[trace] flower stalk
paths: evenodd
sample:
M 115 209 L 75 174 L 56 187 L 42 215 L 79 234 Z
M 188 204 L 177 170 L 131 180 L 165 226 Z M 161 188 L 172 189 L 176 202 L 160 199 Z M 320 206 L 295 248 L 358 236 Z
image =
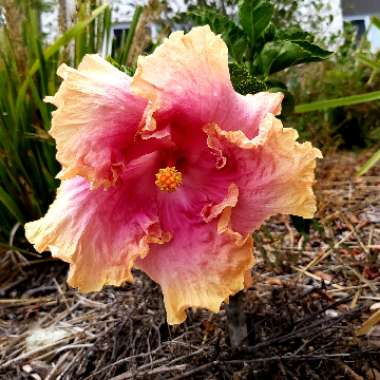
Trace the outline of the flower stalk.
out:
M 229 303 L 226 307 L 227 322 L 228 332 L 232 349 L 237 350 L 243 346 L 248 335 L 246 315 L 244 311 L 245 294 L 242 290 L 236 294 L 230 297 Z

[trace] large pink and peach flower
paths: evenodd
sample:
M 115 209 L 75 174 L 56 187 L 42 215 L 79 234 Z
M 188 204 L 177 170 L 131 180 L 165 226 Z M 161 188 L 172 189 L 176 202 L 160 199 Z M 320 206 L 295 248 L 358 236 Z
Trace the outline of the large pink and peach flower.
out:
M 206 26 L 192 29 L 187 35 L 176 31 L 150 56 L 140 57 L 135 75 L 131 78 L 96 55 L 86 55 L 77 70 L 62 65 L 57 73 L 64 79 L 56 95 L 48 100 L 58 107 L 53 113 L 51 133 L 57 144 L 57 158 L 63 167 L 58 176 L 62 181 L 55 200 L 44 217 L 25 226 L 26 236 L 39 252 L 50 250 L 54 256 L 70 263 L 69 284 L 84 292 L 97 291 L 107 284 L 118 285 L 133 280 L 131 268 L 140 268 L 162 287 L 169 324 L 176 324 L 185 320 L 187 307 L 201 307 L 216 312 L 224 300 L 244 288 L 244 279 L 254 263 L 252 233 L 269 217 L 278 213 L 312 217 L 317 207 L 313 191 L 315 160 L 322 154 L 309 143 L 297 143 L 297 131 L 283 127 L 281 121 L 275 117 L 281 110 L 282 93 L 265 93 L 243 96 L 234 91 L 229 76 L 227 46 Z

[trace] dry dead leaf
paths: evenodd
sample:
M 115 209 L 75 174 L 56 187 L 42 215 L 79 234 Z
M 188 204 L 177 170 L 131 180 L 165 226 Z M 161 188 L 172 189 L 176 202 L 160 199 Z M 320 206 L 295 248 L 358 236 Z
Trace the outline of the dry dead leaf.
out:
M 321 271 L 316 271 L 314 274 L 319 277 L 327 283 L 331 283 L 333 277 L 331 275 Z
M 373 304 L 372 304 L 370 308 L 371 311 L 374 311 L 380 309 L 380 302 L 378 302 Z
M 366 320 L 362 325 L 356 332 L 357 337 L 358 336 L 361 336 L 367 334 L 376 324 L 380 322 L 380 309 L 379 309 Z
M 281 279 L 274 277 L 270 277 L 265 280 L 265 283 L 269 285 L 274 285 L 281 286 L 283 285 L 283 281 L 282 283 Z

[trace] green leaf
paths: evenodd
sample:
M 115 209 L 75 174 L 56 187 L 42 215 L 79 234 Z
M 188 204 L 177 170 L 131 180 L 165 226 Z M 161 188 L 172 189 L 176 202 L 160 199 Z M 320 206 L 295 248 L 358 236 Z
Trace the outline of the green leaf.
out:
M 136 29 L 144 8 L 141 6 L 136 6 L 131 23 L 123 50 L 120 60 L 120 63 L 125 64 L 127 63 L 130 50 L 134 37 Z
M 255 67 L 259 70 L 260 73 L 267 76 L 276 72 L 278 72 L 292 66 L 303 63 L 320 61 L 328 58 L 331 54 L 331 52 L 325 50 L 307 41 L 297 40 L 298 41 L 281 40 L 277 40 L 267 43 L 264 47 L 257 60 L 255 63 Z
M 371 21 L 372 24 L 379 29 L 380 29 L 380 18 L 376 16 L 372 16 Z
M 379 161 L 380 161 L 380 148 L 379 150 L 375 152 L 371 158 L 358 170 L 357 175 L 360 176 L 364 175 L 365 174 Z
M 19 208 L 18 208 L 17 204 L 5 190 L 1 187 L 0 188 L 0 201 L 16 219 L 18 221 L 23 222 L 24 220 L 23 215 Z
M 378 71 L 380 71 L 380 61 L 372 60 L 368 58 L 365 54 L 358 54 L 358 61 L 366 65 L 372 69 Z
M 242 29 L 226 16 L 220 13 L 215 9 L 208 7 L 201 7 L 181 15 L 180 21 L 183 17 L 186 22 L 189 18 L 194 25 L 209 25 L 212 31 L 217 34 L 220 34 L 228 47 L 230 56 L 237 62 L 242 62 L 243 58 L 248 46 L 247 38 Z
M 241 63 L 243 59 L 246 51 L 247 51 L 247 40 L 243 37 L 239 36 L 235 34 L 236 38 L 233 37 L 234 33 L 230 33 L 229 40 L 230 40 L 228 48 L 229 48 L 229 53 L 232 58 L 236 61 Z
M 133 76 L 136 70 L 136 67 L 130 67 L 123 65 L 119 63 L 111 56 L 107 56 L 106 58 L 106 62 L 107 61 L 117 68 L 119 70 L 125 73 L 130 76 Z
M 303 113 L 317 111 L 325 110 L 325 109 L 338 107 L 347 106 L 379 100 L 380 100 L 380 91 L 375 91 L 368 93 L 339 98 L 323 100 L 318 101 L 310 103 L 297 105 L 295 108 L 295 113 Z
M 300 41 L 307 41 L 312 43 L 314 40 L 314 36 L 310 33 L 303 30 L 299 27 L 294 26 L 286 29 L 277 30 L 275 38 L 277 40 L 281 40 Z
M 258 39 L 264 32 L 268 26 L 272 18 L 274 8 L 270 1 L 264 0 L 241 0 L 239 8 L 239 20 L 242 27 L 248 36 L 249 40 L 254 44 Z

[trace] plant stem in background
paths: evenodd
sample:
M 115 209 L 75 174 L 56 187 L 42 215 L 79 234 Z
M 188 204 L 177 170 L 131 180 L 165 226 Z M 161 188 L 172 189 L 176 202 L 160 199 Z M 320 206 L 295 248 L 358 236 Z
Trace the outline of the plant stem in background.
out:
M 70 26 L 72 26 L 73 19 L 71 18 L 74 16 L 69 14 L 69 10 L 67 6 L 67 0 L 59 0 L 58 7 L 59 5 L 58 12 L 58 23 L 60 35 L 64 35 Z M 60 59 L 63 62 L 68 62 L 70 57 L 70 46 L 69 44 L 63 47 Z
M 22 7 L 20 2 L 16 0 L 0 0 L 0 6 L 4 8 L 5 12 L 6 24 L 6 31 L 9 37 L 9 40 L 12 41 L 12 47 L 14 51 L 14 56 L 16 60 L 17 67 L 20 73 L 25 73 L 27 65 L 27 57 L 26 50 L 22 34 L 22 26 L 25 19 L 25 15 Z
M 121 61 L 122 64 L 126 62 L 127 66 L 132 66 L 136 63 L 138 56 L 142 54 L 151 42 L 151 38 L 150 33 L 146 31 L 148 27 L 154 20 L 158 18 L 162 8 L 162 2 L 155 0 L 150 0 L 145 7 L 136 7 L 129 32 L 127 38 L 125 50 L 125 55 Z
M 235 350 L 239 349 L 243 344 L 248 335 L 247 326 L 246 316 L 244 310 L 245 294 L 242 290 L 235 295 L 230 297 L 229 303 L 226 307 L 227 321 L 231 347 Z
M 66 0 L 59 0 L 58 16 L 59 30 L 60 34 L 62 34 L 66 32 L 67 28 L 67 13 Z

